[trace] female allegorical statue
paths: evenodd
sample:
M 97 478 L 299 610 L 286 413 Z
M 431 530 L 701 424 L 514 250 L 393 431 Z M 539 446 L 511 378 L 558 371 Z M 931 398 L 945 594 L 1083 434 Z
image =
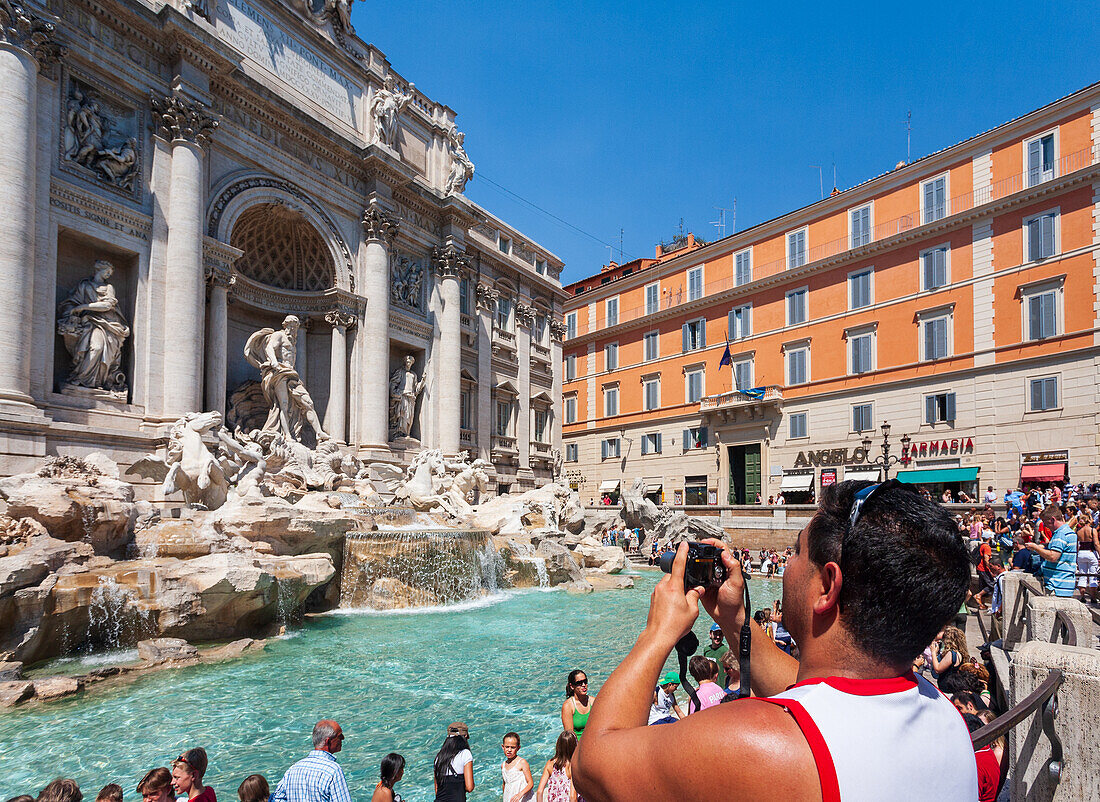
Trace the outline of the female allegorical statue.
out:
M 126 377 L 120 367 L 122 349 L 125 339 L 130 336 L 130 329 L 120 310 L 113 286 L 108 282 L 115 268 L 108 260 L 95 261 L 94 275 L 79 282 L 69 297 L 60 304 L 58 311 L 58 331 L 72 359 L 72 369 L 66 381 L 67 385 L 124 394 L 127 390 Z

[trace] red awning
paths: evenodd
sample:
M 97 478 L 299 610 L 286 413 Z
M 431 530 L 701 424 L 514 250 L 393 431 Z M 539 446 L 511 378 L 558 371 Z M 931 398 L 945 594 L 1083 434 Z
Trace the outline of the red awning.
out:
M 1042 481 L 1063 481 L 1066 477 L 1067 463 L 1054 463 L 1052 464 L 1026 464 L 1021 467 L 1021 479 L 1025 480 Z

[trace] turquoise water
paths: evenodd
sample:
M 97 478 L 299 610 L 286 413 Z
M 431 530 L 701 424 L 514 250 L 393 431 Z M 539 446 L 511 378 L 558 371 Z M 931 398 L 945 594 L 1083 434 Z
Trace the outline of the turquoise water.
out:
M 311 619 L 289 637 L 270 643 L 263 653 L 232 662 L 156 673 L 122 686 L 55 703 L 0 714 L 0 801 L 20 793 L 36 794 L 48 781 L 60 776 L 76 779 L 88 801 L 109 781 L 122 784 L 128 799 L 138 799 L 134 786 L 148 769 L 167 764 L 185 749 L 201 744 L 211 756 L 207 780 L 223 802 L 236 800 L 236 788 L 247 775 L 258 771 L 274 786 L 288 766 L 308 751 L 311 727 L 319 718 L 337 718 L 347 736 L 340 759 L 354 799 L 370 799 L 381 758 L 390 751 L 402 752 L 407 761 L 405 778 L 396 789 L 411 802 L 433 799 L 431 765 L 450 721 L 462 720 L 469 724 L 477 787 L 473 799 L 500 798 L 500 737 L 509 729 L 521 733 L 521 756 L 528 758 L 537 777 L 559 731 L 566 674 L 575 667 L 587 670 L 595 691 L 630 648 L 644 621 L 656 573 L 636 577 L 636 589 L 578 596 L 559 591 L 513 591 L 465 605 L 419 612 L 339 613 Z M 781 593 L 778 581 L 752 580 L 753 608 L 769 605 Z M 702 642 L 711 622 L 703 612 L 695 629 Z

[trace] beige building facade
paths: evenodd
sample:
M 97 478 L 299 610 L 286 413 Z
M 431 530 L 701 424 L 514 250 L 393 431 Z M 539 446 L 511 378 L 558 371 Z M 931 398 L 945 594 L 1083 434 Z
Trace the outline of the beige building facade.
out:
M 328 435 L 362 458 L 402 465 L 425 447 L 487 460 L 495 486 L 530 487 L 551 479 L 560 428 L 561 260 L 463 194 L 475 171 L 453 110 L 420 91 L 350 27 L 350 2 L 247 0 L 52 0 L 44 2 L 1 0 L 2 183 L 9 208 L 0 223 L 0 475 L 34 469 L 45 455 L 105 452 L 124 467 L 164 444 L 167 430 L 184 415 L 204 410 L 222 412 L 229 427 L 254 427 L 261 397 L 260 354 L 245 355 L 257 330 L 279 331 L 288 315 L 298 319 L 292 366 Z

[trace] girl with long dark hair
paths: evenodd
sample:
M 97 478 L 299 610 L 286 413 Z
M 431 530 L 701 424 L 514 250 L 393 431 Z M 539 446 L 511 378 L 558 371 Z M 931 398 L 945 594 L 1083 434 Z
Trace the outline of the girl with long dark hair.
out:
M 582 735 L 587 722 L 594 696 L 589 696 L 588 689 L 588 678 L 586 672 L 578 669 L 570 672 L 568 676 L 565 690 L 566 698 L 561 710 L 561 718 L 564 731 L 574 733 L 578 738 Z
M 448 726 L 446 738 L 434 761 L 435 802 L 466 802 L 466 794 L 474 790 L 472 756 L 468 741 L 469 734 L 467 726 L 461 722 L 455 722 Z
M 389 753 L 381 760 L 380 779 L 372 795 L 371 802 L 400 802 L 401 797 L 395 794 L 393 786 L 402 779 L 405 763 L 403 756 L 397 753 Z

